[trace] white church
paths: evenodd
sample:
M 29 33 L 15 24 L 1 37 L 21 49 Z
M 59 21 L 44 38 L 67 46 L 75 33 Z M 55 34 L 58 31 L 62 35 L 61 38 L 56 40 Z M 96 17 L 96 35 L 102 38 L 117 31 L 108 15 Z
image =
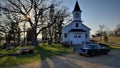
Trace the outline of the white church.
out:
M 70 45 L 83 45 L 91 41 L 90 40 L 89 38 L 90 36 L 90 28 L 83 24 L 81 20 L 81 12 L 82 12 L 79 6 L 78 1 L 76 1 L 76 2 L 72 15 L 73 13 L 73 21 L 69 24 L 64 27 L 63 26 L 62 33 L 62 43 L 68 43 Z

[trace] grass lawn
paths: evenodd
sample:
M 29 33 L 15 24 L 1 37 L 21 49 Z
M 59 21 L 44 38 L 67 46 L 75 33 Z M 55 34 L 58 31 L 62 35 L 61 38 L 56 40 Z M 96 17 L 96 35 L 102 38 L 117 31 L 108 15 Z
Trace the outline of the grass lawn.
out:
M 108 45 L 113 49 L 120 49 L 120 37 L 108 37 L 108 41 L 109 39 L 108 43 L 105 43 L 103 39 L 102 42 L 103 43 L 104 43 Z
M 17 53 L 17 51 L 20 46 L 19 46 L 15 48 L 11 47 L 11 50 L 1 49 L 0 47 L 0 54 L 8 54 Z
M 120 37 L 109 37 L 109 42 L 107 44 L 113 49 L 120 49 Z
M 119 42 L 120 44 L 120 37 L 109 37 L 109 42 Z
M 21 64 L 34 62 L 37 61 L 41 61 L 47 58 L 49 58 L 53 57 L 57 55 L 67 54 L 72 53 L 72 50 L 71 49 L 62 47 L 60 44 L 54 44 L 50 45 L 46 44 L 47 45 L 40 45 L 42 46 L 38 45 L 40 46 L 35 46 L 35 54 L 31 54 L 16 56 L 10 56 L 0 57 L 0 68 L 4 68 L 9 67 L 15 65 Z M 18 47 L 16 48 L 15 48 L 11 50 L 8 51 L 0 49 L 0 54 L 3 54 L 16 53 L 19 47 Z
M 108 37 L 108 41 L 109 42 L 105 43 L 103 37 L 100 43 L 106 44 L 112 48 L 113 49 L 120 49 L 120 37 L 116 37 L 110 36 L 112 37 Z M 95 41 L 99 41 L 99 39 L 95 39 L 97 40 L 93 40 Z
M 120 45 L 108 45 L 113 49 L 119 49 L 120 51 Z

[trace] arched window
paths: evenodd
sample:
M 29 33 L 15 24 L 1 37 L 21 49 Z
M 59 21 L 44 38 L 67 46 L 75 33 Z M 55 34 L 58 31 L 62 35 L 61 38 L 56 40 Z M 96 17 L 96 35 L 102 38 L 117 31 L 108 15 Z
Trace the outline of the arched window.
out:
M 76 23 L 76 27 L 78 27 L 78 25 L 80 24 Z
M 75 35 L 74 38 L 77 38 L 77 35 Z
M 80 34 L 78 37 L 79 38 L 81 38 Z
M 64 36 L 64 38 L 67 38 L 67 33 L 65 33 Z
M 87 34 L 87 32 L 85 37 L 88 38 Z

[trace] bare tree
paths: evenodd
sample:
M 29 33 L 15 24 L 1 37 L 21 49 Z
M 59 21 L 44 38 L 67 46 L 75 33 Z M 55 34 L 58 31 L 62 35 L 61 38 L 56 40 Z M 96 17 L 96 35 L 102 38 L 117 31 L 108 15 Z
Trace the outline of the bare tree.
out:
M 4 34 L 5 36 L 6 44 L 7 42 L 8 33 L 10 29 L 9 27 L 11 27 L 7 24 L 9 24 L 7 21 L 6 24 L 1 24 L 6 22 L 1 22 L 0 22 L 1 23 L 0 28 L 0 32 Z
M 103 30 L 105 27 L 105 25 L 99 25 L 99 30 L 97 32 L 97 36 L 99 37 L 99 41 L 101 44 L 102 37 L 105 32 Z
M 20 21 L 18 16 L 16 14 L 6 13 L 2 13 L 4 14 L 3 17 L 4 19 L 1 23 L 0 29 L 1 28 L 0 30 L 2 30 L 0 31 L 4 33 L 6 39 L 6 43 L 10 44 L 10 41 L 13 40 L 14 42 L 14 46 L 17 39 L 17 45 L 20 45 L 20 30 L 19 23 L 22 21 Z
M 50 11 L 48 13 L 48 19 L 46 16 L 48 24 L 49 25 L 53 24 L 51 25 L 53 26 L 51 26 L 46 29 L 45 28 L 42 34 L 43 38 L 43 41 L 48 41 L 50 45 L 52 42 L 58 43 L 56 42 L 60 42 L 61 38 L 61 30 L 63 26 L 64 23 L 63 23 L 65 20 L 65 18 L 69 17 L 69 13 L 67 8 L 65 7 L 59 7 L 61 6 L 58 7 L 54 4 L 52 4 L 50 8 Z
M 119 36 L 120 38 L 120 24 L 118 24 L 114 32 L 115 36 Z
M 0 46 L 2 42 L 1 42 L 3 39 L 3 35 L 4 35 L 1 31 L 0 34 Z
M 15 13 L 21 16 L 23 16 L 26 21 L 29 22 L 30 25 L 34 34 L 33 34 L 32 38 L 32 42 L 34 45 L 37 44 L 37 37 L 40 32 L 44 29 L 47 28 L 53 24 L 51 22 L 51 25 L 49 25 L 46 23 L 45 23 L 44 17 L 45 11 L 49 9 L 51 4 L 48 4 L 46 0 L 5 0 L 1 3 L 4 3 L 4 5 L 1 5 L 0 8 L 1 10 L 9 12 Z M 42 21 L 43 19 L 44 21 Z
M 31 44 L 32 38 L 33 33 L 31 28 L 28 28 L 27 31 L 27 36 L 26 34 L 27 39 L 27 43 Z
M 65 18 L 69 17 L 69 14 L 67 10 L 68 10 L 68 9 L 64 7 L 64 8 L 59 9 L 56 14 L 57 19 L 56 23 L 57 22 L 55 25 L 55 41 L 56 43 L 60 43 L 61 39 L 61 34 L 63 33 L 61 33 L 63 26 L 64 23 L 63 23 L 65 20 Z

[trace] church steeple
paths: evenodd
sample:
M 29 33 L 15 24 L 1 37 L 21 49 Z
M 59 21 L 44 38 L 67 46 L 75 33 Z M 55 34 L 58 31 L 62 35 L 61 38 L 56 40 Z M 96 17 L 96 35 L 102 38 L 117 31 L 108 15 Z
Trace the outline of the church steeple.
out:
M 81 11 L 77 0 L 73 11 L 73 12 L 76 11 Z
M 81 12 L 82 12 L 79 5 L 78 1 L 77 0 L 73 11 L 73 21 L 77 21 L 81 22 Z

